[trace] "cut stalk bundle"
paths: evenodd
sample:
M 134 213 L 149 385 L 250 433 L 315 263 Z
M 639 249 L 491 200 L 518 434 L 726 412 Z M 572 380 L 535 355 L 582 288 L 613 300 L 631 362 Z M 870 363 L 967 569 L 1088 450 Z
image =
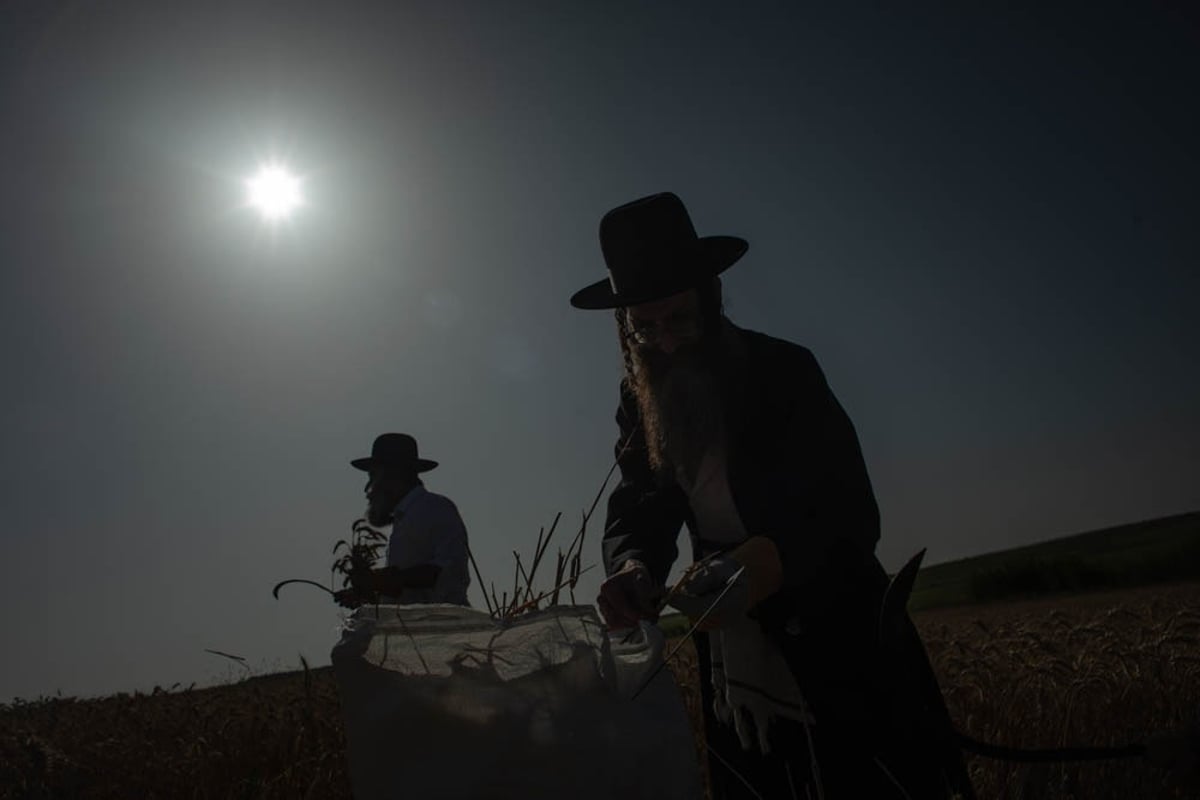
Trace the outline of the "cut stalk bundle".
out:
M 546 607 L 559 605 L 563 589 L 567 590 L 571 604 L 577 603 L 574 592 L 582 575 L 592 569 L 594 565 L 584 566 L 582 560 L 588 524 L 616 469 L 627 443 L 610 468 L 589 507 L 581 512 L 580 526 L 564 552 L 562 548 L 558 548 L 552 588 L 541 592 L 536 591 L 536 580 L 541 565 L 563 514 L 558 512 L 548 530 L 544 527 L 539 529 L 532 558 L 527 569 L 519 551 L 514 550 L 514 577 L 512 596 L 505 591 L 497 601 L 494 582 L 491 586 L 490 599 L 477 565 L 472 561 L 480 588 L 492 617 L 505 620 Z

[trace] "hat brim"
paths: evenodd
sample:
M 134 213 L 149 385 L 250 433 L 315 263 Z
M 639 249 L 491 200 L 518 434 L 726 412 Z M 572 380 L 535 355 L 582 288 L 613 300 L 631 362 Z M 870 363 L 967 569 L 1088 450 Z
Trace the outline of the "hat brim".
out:
M 618 293 L 613 291 L 611 281 L 607 279 L 600 280 L 576 292 L 570 299 L 571 305 L 579 309 L 592 310 L 612 309 L 659 300 L 698 286 L 704 281 L 725 271 L 744 255 L 748 248 L 748 242 L 741 238 L 729 236 L 710 236 L 698 238 L 701 249 L 701 257 L 695 270 L 686 275 L 680 275 L 662 284 L 634 291 Z
M 350 462 L 354 468 L 364 471 L 369 472 L 378 467 L 396 467 L 403 466 L 390 462 L 379 461 L 370 457 L 355 459 Z M 422 458 L 418 458 L 415 465 L 415 472 L 420 473 L 430 471 L 438 466 L 438 462 L 431 460 Z

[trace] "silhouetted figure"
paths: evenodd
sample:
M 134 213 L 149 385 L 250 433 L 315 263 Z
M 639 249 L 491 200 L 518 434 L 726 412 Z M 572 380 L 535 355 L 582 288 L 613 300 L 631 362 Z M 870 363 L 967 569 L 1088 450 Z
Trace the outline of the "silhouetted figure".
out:
M 418 457 L 417 442 L 408 434 L 386 433 L 375 438 L 371 456 L 352 460 L 351 465 L 369 474 L 364 490 L 368 504 L 366 516 L 369 525 L 379 528 L 392 524 L 384 567 L 372 570 L 369 575 L 355 576 L 355 586 L 336 593 L 335 598 L 341 605 L 354 607 L 370 600 L 372 594 L 378 594 L 381 602 L 406 604 L 427 603 L 445 603 L 468 605 L 466 593 L 469 584 L 467 531 L 455 504 L 446 497 L 426 490 L 418 475 L 437 467 L 437 462 Z
M 570 299 L 578 309 L 615 309 L 625 368 L 617 414 L 620 482 L 610 495 L 602 549 L 607 573 L 597 602 L 612 628 L 622 628 L 658 616 L 681 524 L 688 526 L 695 561 L 706 559 L 669 603 L 698 619 L 716 600 L 697 638 L 714 797 L 937 798 L 974 795 L 922 642 L 903 608 L 881 636 L 880 613 L 889 578 L 873 553 L 879 537 L 879 513 L 854 429 L 808 349 L 733 325 L 723 314 L 719 275 L 748 249 L 745 240 L 725 236 L 697 237 L 684 205 L 670 193 L 644 198 L 611 210 L 600 222 L 600 242 L 610 277 L 584 288 Z

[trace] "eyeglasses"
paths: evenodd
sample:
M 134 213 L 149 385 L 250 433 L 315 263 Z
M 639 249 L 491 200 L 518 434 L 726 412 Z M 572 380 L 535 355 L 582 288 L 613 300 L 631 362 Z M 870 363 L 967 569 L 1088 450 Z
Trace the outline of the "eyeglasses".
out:
M 660 341 L 663 336 L 669 335 L 677 339 L 694 339 L 700 334 L 700 322 L 698 316 L 692 311 L 679 311 L 658 320 L 648 320 L 640 321 L 628 320 L 629 334 L 633 341 L 640 345 L 648 345 Z

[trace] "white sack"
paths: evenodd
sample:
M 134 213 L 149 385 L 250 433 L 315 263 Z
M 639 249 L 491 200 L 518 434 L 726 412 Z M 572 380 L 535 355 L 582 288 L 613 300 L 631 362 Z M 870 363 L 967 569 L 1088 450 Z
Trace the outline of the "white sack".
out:
M 622 645 L 623 631 L 609 639 L 592 606 L 562 606 L 521 616 L 503 626 L 485 612 L 455 605 L 380 605 L 356 609 L 331 657 L 340 692 L 354 796 L 358 799 L 533 798 L 696 800 L 701 794 L 693 736 L 680 694 L 668 669 L 663 669 L 634 701 L 629 698 L 662 658 L 662 634 L 646 624 Z

